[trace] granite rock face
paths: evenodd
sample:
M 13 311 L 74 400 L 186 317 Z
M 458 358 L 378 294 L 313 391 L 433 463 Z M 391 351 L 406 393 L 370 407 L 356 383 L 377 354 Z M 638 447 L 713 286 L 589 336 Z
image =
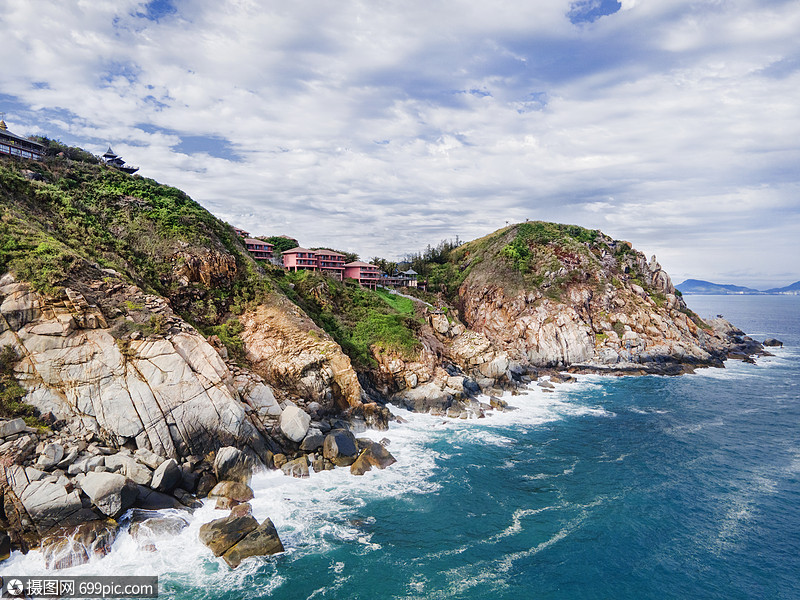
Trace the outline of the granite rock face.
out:
M 467 327 L 483 335 L 498 349 L 506 352 L 510 362 L 541 368 L 561 368 L 605 372 L 645 372 L 675 374 L 703 365 L 719 366 L 729 351 L 741 342 L 728 329 L 730 324 L 704 323 L 688 309 L 654 256 L 649 261 L 627 243 L 612 240 L 599 232 L 594 232 L 594 242 L 562 241 L 541 242 L 530 250 L 540 269 L 525 278 L 511 268 L 502 256 L 503 244 L 514 240 L 515 227 L 497 234 L 487 258 L 467 276 L 459 289 L 462 317 Z M 487 367 L 486 375 L 495 375 L 501 364 Z
M 161 456 L 174 458 L 211 451 L 223 445 L 251 446 L 257 452 L 263 451 L 263 441 L 247 416 L 227 365 L 201 335 L 185 322 L 170 314 L 175 324 L 164 337 L 119 340 L 112 334 L 101 311 L 76 292 L 67 290 L 67 297 L 58 301 L 48 300 L 7 274 L 0 278 L 0 346 L 13 346 L 23 358 L 15 367 L 19 381 L 29 391 L 24 400 L 44 412 L 77 424 L 86 431 L 98 434 L 119 446 L 133 439 L 137 447 L 151 450 Z
M 273 304 L 263 305 L 242 315 L 239 320 L 244 327 L 242 336 L 249 361 L 253 364 L 254 370 L 273 386 L 291 390 L 298 397 L 317 402 L 326 407 L 345 409 L 361 405 L 364 394 L 349 358 L 335 342 L 297 307 L 286 299 L 276 299 Z

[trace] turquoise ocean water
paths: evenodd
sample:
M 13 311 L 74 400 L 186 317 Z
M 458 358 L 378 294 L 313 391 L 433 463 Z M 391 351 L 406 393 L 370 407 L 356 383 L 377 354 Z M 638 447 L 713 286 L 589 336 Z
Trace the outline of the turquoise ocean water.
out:
M 589 375 L 549 393 L 534 387 L 525 395 L 504 397 L 519 410 L 469 422 L 402 413 L 410 422 L 370 436 L 389 439 L 398 464 L 356 479 L 343 469 L 296 481 L 270 472 L 254 478 L 256 518 L 272 517 L 288 551 L 279 557 L 249 560 L 233 573 L 196 541 L 199 524 L 219 516 L 210 505 L 196 512 L 190 527 L 177 537 L 159 542 L 158 553 L 142 552 L 124 533 L 109 557 L 69 571 L 82 574 L 159 574 L 162 598 L 193 599 L 276 598 L 280 599 L 377 598 L 563 598 L 664 599 L 800 598 L 800 297 L 688 296 L 687 303 L 702 316 L 723 315 L 757 339 L 776 336 L 787 344 L 753 366 L 729 360 L 726 369 L 705 369 L 692 376 L 603 378 Z M 44 572 L 40 555 L 33 553 L 5 562 L 0 573 L 32 574 Z

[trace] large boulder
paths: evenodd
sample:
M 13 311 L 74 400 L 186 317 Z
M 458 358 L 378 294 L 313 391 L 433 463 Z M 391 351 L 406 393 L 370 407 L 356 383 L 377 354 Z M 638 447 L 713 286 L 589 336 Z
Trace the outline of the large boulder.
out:
M 131 480 L 120 474 L 104 472 L 92 472 L 85 475 L 81 483 L 81 488 L 100 511 L 109 517 L 117 518 L 135 503 L 138 495 L 137 485 Z
M 244 559 L 254 556 L 265 556 L 283 552 L 284 548 L 272 521 L 268 517 L 253 531 L 248 534 L 223 554 L 223 558 L 231 568 L 235 568 L 239 566 Z
M 168 459 L 160 464 L 153 473 L 150 487 L 160 492 L 170 492 L 180 483 L 183 473 L 180 467 L 175 459 Z
M 244 453 L 236 448 L 229 446 L 221 448 L 217 451 L 213 465 L 215 475 L 218 481 L 228 480 L 229 481 L 240 481 L 246 483 L 250 481 L 253 465 L 249 457 Z
M 298 407 L 290 404 L 283 411 L 280 417 L 280 428 L 282 433 L 289 439 L 295 442 L 299 442 L 304 439 L 309 428 L 311 420 L 310 415 Z
M 111 455 L 105 457 L 104 465 L 113 471 L 117 471 L 126 477 L 141 485 L 149 485 L 152 480 L 152 471 L 147 467 L 130 456 L 119 453 Z
M 94 557 L 103 557 L 110 552 L 111 546 L 116 538 L 119 527 L 118 523 L 112 519 L 90 521 L 71 528 L 63 528 L 56 531 L 42 540 L 41 547 L 47 569 L 64 569 L 87 563 Z
M 247 485 L 241 482 L 227 481 L 221 481 L 208 494 L 208 498 L 212 499 L 221 498 L 227 498 L 239 502 L 246 502 L 254 498 L 253 490 Z
M 160 510 L 172 508 L 182 510 L 188 510 L 187 506 L 171 495 L 159 492 L 143 485 L 137 485 L 138 493 L 135 501 L 134 506 L 141 509 L 150 510 Z
M 16 418 L 16 419 L 0 421 L 0 438 L 12 435 L 26 431 L 27 427 L 25 421 L 21 418 Z
M 258 522 L 250 515 L 244 516 L 229 516 L 206 523 L 200 527 L 199 536 L 200 541 L 212 550 L 215 556 L 221 556 L 248 534 L 258 528 Z
M 771 347 L 781 347 L 783 346 L 783 342 L 777 339 L 773 338 L 767 338 L 763 343 L 764 346 Z
M 54 467 L 64 458 L 65 452 L 64 448 L 60 443 L 52 442 L 45 445 L 36 462 L 36 466 L 41 469 L 48 470 Z
M 284 474 L 298 478 L 305 478 L 309 477 L 309 466 L 307 457 L 304 455 L 287 462 L 280 467 Z
M 370 470 L 373 466 L 379 469 L 384 469 L 397 461 L 386 448 L 381 444 L 373 442 L 361 453 L 357 459 L 351 466 L 351 473 L 355 475 L 361 475 Z
M 83 509 L 79 494 L 75 489 L 68 493 L 64 485 L 43 480 L 30 482 L 19 496 L 21 503 L 35 523 L 38 530 L 43 533 L 62 525 L 74 525 L 80 522 L 80 514 Z
M 337 466 L 349 466 L 356 460 L 357 454 L 357 446 L 355 438 L 350 431 L 343 429 L 334 429 L 326 437 L 323 446 L 323 456 Z

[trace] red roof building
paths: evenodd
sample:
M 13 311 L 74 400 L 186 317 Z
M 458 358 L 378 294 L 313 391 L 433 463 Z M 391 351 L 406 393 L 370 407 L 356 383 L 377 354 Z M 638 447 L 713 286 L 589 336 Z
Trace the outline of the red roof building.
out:
M 322 272 L 331 276 L 340 281 L 342 281 L 345 268 L 345 255 L 329 250 L 322 249 L 314 251 L 316 257 L 318 269 Z
M 315 252 L 301 247 L 297 247 L 292 249 L 284 251 L 282 255 L 283 266 L 290 271 L 307 270 L 314 271 L 318 271 L 318 266 Z
M 256 260 L 271 260 L 273 257 L 273 245 L 258 239 L 249 238 L 245 238 L 244 241 L 246 248 Z
M 371 289 L 376 289 L 378 283 L 380 278 L 380 270 L 378 266 L 360 261 L 355 261 L 344 265 L 344 278 L 355 279 L 362 286 Z

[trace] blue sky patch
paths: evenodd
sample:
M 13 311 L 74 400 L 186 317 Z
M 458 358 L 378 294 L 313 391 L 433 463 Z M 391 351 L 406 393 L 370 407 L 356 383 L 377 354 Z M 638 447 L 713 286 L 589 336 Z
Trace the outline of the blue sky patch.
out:
M 603 16 L 613 14 L 620 10 L 621 4 L 616 0 L 578 0 L 571 5 L 568 16 L 573 24 L 593 22 Z

